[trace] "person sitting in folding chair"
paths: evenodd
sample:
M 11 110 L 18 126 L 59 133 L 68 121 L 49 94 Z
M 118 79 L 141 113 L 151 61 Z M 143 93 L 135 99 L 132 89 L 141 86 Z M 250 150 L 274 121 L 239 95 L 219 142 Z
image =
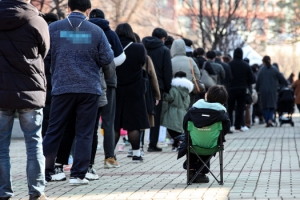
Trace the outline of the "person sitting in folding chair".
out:
M 187 153 L 187 161 L 184 162 L 183 167 L 188 169 L 187 184 L 196 183 L 208 183 L 209 179 L 207 175 L 210 171 L 210 159 L 218 150 L 221 154 L 223 150 L 223 143 L 225 139 L 224 135 L 230 131 L 230 121 L 224 105 L 227 101 L 228 96 L 225 86 L 217 85 L 209 88 L 205 95 L 205 99 L 198 100 L 187 113 L 184 118 L 183 127 L 185 131 L 185 140 L 179 148 L 178 159 Z M 222 154 L 220 158 L 221 181 L 218 181 L 215 176 L 211 173 L 218 182 L 219 184 L 223 184 L 222 169 Z M 199 143 L 205 144 L 207 149 L 198 148 Z M 212 135 L 203 136 L 199 135 L 206 132 Z M 193 147 L 196 149 L 187 149 L 187 146 Z M 210 149 L 206 146 L 210 144 L 213 148 Z M 206 167 L 201 161 L 206 162 Z M 203 152 L 199 151 L 204 149 L 204 153 Z

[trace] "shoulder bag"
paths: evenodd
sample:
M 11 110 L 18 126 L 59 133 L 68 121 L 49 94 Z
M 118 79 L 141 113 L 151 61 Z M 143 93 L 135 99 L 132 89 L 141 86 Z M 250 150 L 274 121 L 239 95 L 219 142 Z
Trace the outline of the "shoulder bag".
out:
M 148 58 L 146 55 L 146 70 L 143 70 L 143 76 L 145 83 L 146 90 L 145 95 L 145 100 L 148 114 L 153 115 L 155 115 L 155 99 L 153 94 L 152 85 L 152 76 L 149 74 L 148 69 Z
M 217 84 L 216 83 L 214 80 L 208 73 L 205 69 L 205 64 L 206 66 L 207 61 L 205 61 L 202 66 L 202 69 L 200 70 L 201 72 L 201 81 L 205 86 L 207 88 L 211 87 Z
M 192 77 L 194 85 L 193 92 L 192 90 L 193 94 L 198 94 L 204 92 L 205 92 L 205 87 L 199 79 L 196 79 L 192 63 L 191 59 L 189 58 L 190 67 L 192 72 Z

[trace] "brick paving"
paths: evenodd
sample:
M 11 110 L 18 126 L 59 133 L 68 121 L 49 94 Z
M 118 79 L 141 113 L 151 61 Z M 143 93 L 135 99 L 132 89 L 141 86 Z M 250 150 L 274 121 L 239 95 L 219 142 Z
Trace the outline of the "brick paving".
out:
M 46 187 L 46 194 L 52 200 L 56 199 L 63 200 L 69 199 L 74 200 L 88 200 L 93 199 L 100 200 L 111 200 L 115 199 L 120 200 L 149 200 L 147 199 L 160 200 L 165 199 L 172 200 L 176 199 L 181 200 L 237 200 L 241 199 L 254 200 L 288 200 L 295 199 L 300 200 L 300 160 L 299 156 L 300 152 L 300 115 L 294 114 L 295 127 L 286 124 L 281 127 L 266 128 L 262 125 L 255 125 L 247 132 L 230 134 L 226 136 L 225 150 L 224 155 L 224 185 L 220 186 L 210 175 L 210 182 L 207 184 L 193 184 L 189 186 L 186 185 L 186 171 L 182 169 L 183 158 L 177 161 L 177 154 L 171 151 L 171 147 L 164 147 L 162 153 L 146 153 L 144 163 L 134 164 L 127 156 L 126 151 L 116 154 L 121 167 L 116 169 L 103 169 L 103 151 L 99 150 L 97 154 L 95 168 L 100 176 L 100 180 L 90 182 L 89 185 L 73 187 L 75 186 L 69 186 L 68 181 L 58 182 L 50 182 Z M 11 156 L 13 184 L 15 195 L 12 199 L 28 199 L 25 170 L 26 168 L 26 156 L 25 145 L 23 141 L 14 139 L 11 143 Z M 219 175 L 218 156 L 212 159 L 211 169 L 215 174 Z

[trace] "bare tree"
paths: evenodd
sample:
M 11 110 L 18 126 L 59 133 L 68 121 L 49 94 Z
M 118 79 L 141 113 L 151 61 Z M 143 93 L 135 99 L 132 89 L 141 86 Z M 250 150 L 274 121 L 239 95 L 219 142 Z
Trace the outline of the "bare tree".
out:
M 66 14 L 67 4 L 67 0 L 32 0 L 31 3 L 41 12 L 52 12 L 57 14 L 60 19 L 61 19 L 65 18 Z
M 200 33 L 199 38 L 201 42 L 201 46 L 205 49 L 219 49 L 226 53 L 227 53 L 237 47 L 242 47 L 253 29 L 254 31 L 253 25 L 255 20 L 257 16 L 256 9 L 252 10 L 249 1 L 235 0 L 200 0 L 194 1 L 190 0 L 185 2 L 189 5 L 190 17 L 195 17 L 197 22 L 197 27 Z

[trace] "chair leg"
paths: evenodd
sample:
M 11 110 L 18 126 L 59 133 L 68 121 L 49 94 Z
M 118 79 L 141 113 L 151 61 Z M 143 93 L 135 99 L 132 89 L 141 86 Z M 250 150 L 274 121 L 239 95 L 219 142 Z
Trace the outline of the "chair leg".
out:
M 224 181 L 223 183 L 223 148 L 221 148 L 221 150 L 219 154 L 220 169 L 220 180 L 219 185 L 223 185 Z
M 187 185 L 191 185 L 189 178 L 190 176 L 190 145 L 189 136 L 189 132 L 188 134 L 188 139 L 187 137 L 188 142 L 187 155 Z

